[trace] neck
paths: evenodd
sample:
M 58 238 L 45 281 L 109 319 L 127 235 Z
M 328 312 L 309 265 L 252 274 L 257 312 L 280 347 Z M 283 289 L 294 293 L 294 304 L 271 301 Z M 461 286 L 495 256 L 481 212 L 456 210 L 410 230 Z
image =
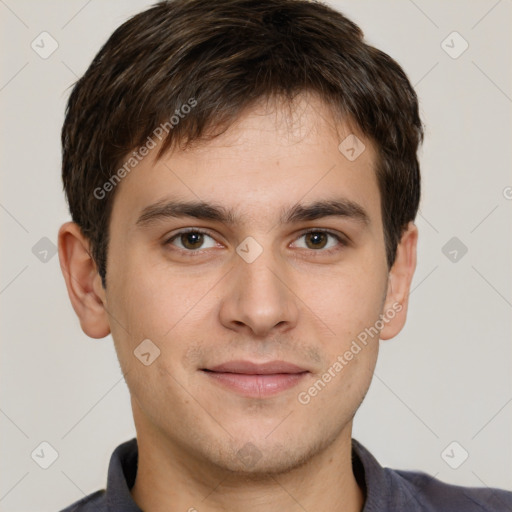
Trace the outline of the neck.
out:
M 131 491 L 132 497 L 139 507 L 146 512 L 198 511 L 203 512 L 232 511 L 243 510 L 247 512 L 281 512 L 285 510 L 329 510 L 343 512 L 361 512 L 364 504 L 364 494 L 358 485 L 353 473 L 351 457 L 351 422 L 328 447 L 290 471 L 274 474 L 260 474 L 240 473 L 228 470 L 192 454 L 160 433 L 143 429 L 136 422 L 139 453 L 136 481 Z

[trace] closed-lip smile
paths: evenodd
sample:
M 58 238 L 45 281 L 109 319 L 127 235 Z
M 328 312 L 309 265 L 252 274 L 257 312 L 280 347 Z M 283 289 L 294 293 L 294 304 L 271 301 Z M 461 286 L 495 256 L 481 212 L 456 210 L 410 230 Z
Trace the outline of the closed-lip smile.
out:
M 306 369 L 294 364 L 278 360 L 261 363 L 257 363 L 245 360 L 234 360 L 217 365 L 201 369 L 205 375 L 223 387 L 248 397 L 262 398 L 275 395 L 296 385 L 310 372 Z

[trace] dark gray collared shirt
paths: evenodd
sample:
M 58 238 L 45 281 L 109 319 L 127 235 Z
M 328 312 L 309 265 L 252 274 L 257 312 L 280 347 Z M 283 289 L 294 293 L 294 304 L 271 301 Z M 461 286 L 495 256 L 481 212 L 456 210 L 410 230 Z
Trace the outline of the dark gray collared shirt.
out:
M 490 488 L 477 488 L 449 485 L 424 473 L 383 468 L 365 447 L 352 438 L 352 458 L 354 473 L 366 496 L 363 512 L 512 512 L 512 492 Z M 108 471 L 107 487 L 88 496 L 68 507 L 60 512 L 142 512 L 131 497 L 130 490 L 134 484 L 137 470 L 138 451 L 137 442 L 135 438 L 118 446 L 112 454 Z

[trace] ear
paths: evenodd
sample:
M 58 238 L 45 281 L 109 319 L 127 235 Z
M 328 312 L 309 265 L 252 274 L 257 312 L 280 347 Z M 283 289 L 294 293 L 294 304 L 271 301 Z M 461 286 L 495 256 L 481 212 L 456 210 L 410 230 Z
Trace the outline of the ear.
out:
M 405 324 L 407 313 L 410 287 L 416 266 L 416 260 L 418 233 L 417 227 L 411 221 L 402 236 L 401 240 L 397 248 L 396 258 L 389 275 L 388 288 L 382 313 L 384 321 L 384 326 L 380 334 L 380 339 L 386 340 L 394 337 L 400 332 Z
M 79 318 L 82 330 L 89 336 L 93 338 L 102 338 L 110 334 L 110 329 L 106 307 L 106 297 L 96 265 L 91 256 L 89 241 L 83 235 L 79 226 L 72 221 L 61 225 L 58 236 L 58 250 L 61 269 L 65 280 L 70 300 L 76 313 Z

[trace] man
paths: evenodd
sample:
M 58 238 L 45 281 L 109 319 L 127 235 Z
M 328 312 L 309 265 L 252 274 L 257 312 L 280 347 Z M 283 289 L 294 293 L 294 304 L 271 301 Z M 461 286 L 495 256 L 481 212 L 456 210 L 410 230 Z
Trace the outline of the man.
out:
M 399 64 L 365 42 L 358 26 L 326 5 L 300 0 L 177 0 L 160 3 L 124 23 L 106 43 L 71 93 L 62 134 L 64 185 L 73 220 L 59 231 L 59 255 L 70 298 L 85 334 L 97 339 L 111 334 L 131 396 L 137 438 L 120 445 L 111 457 L 106 491 L 98 491 L 66 509 L 70 511 L 292 511 L 441 511 L 512 510 L 512 493 L 495 489 L 474 489 L 447 485 L 425 474 L 385 469 L 351 436 L 353 418 L 370 385 L 381 339 L 394 338 L 405 324 L 410 286 L 416 263 L 417 228 L 414 223 L 421 193 L 417 149 L 424 136 L 415 93 Z

